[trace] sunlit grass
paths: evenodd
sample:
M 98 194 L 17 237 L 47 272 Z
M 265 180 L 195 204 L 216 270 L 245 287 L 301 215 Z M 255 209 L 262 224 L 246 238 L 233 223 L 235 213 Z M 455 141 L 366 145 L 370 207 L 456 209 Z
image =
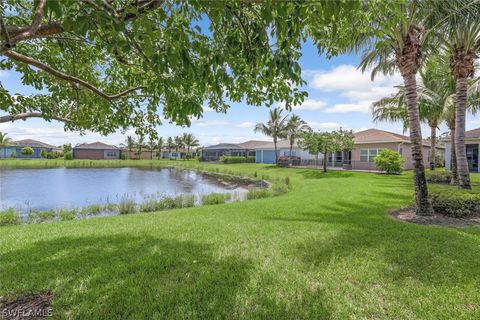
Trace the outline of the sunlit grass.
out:
M 411 204 L 413 197 L 412 177 L 410 172 L 400 176 L 350 172 L 331 172 L 324 174 L 317 170 L 278 168 L 272 166 L 251 164 L 217 165 L 177 161 L 182 166 L 261 178 L 276 182 L 289 177 L 290 191 L 282 196 L 209 206 L 186 208 L 165 212 L 156 212 L 34 225 L 0 227 L 0 295 L 52 289 L 55 294 L 53 309 L 57 318 L 94 319 L 192 318 L 203 319 L 219 318 L 310 319 L 477 319 L 480 311 L 480 227 L 457 229 L 416 225 L 394 220 L 388 216 L 388 210 Z M 480 182 L 479 175 L 471 175 L 474 181 Z M 150 165 L 150 161 L 136 162 L 140 165 Z M 163 160 L 159 165 L 171 164 Z

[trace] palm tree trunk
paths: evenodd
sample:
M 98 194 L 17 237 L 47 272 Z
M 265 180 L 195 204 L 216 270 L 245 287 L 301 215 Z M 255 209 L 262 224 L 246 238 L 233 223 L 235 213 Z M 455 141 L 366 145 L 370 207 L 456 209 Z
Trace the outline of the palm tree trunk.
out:
M 277 144 L 277 140 L 275 136 L 274 141 L 275 157 L 275 166 L 277 163 L 278 159 Z
M 418 104 L 417 88 L 415 74 L 411 73 L 403 76 L 406 92 L 408 112 L 410 132 L 410 137 L 412 153 L 412 159 L 414 163 L 414 182 L 415 186 L 416 214 L 422 216 L 429 215 L 433 215 L 433 210 L 430 202 L 428 198 L 428 188 L 425 173 L 422 150 L 423 147 Z
M 328 151 L 326 146 L 324 149 L 324 157 L 323 166 L 323 170 L 326 174 L 327 170 L 327 165 L 328 155 L 327 153 Z
M 467 93 L 467 81 L 465 77 L 458 77 L 456 81 L 456 109 L 455 134 L 456 156 L 457 167 L 458 175 L 459 187 L 463 189 L 471 189 L 471 187 L 467 157 L 466 153 L 465 136 L 466 109 Z
M 431 127 L 430 125 L 431 133 L 431 138 L 430 155 L 431 159 L 430 160 L 431 170 L 435 170 L 436 164 L 436 131 L 437 125 L 436 123 L 432 123 Z
M 453 125 L 450 129 L 451 150 L 451 163 L 452 179 L 451 184 L 456 185 L 458 185 L 458 177 L 457 166 L 456 153 L 455 134 L 455 126 L 453 123 Z

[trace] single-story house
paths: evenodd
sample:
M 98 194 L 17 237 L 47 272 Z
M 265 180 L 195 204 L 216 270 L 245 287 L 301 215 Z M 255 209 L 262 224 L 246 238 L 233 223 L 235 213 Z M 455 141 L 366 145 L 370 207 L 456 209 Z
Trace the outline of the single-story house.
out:
M 256 163 L 264 163 L 271 164 L 275 163 L 275 147 L 273 141 L 269 142 L 264 142 L 255 146 Z M 292 147 L 292 157 L 299 157 L 303 164 L 312 163 L 313 165 L 318 156 L 311 154 L 307 151 L 300 148 L 296 141 L 295 141 Z M 290 156 L 290 140 L 281 140 L 277 142 L 277 151 L 279 157 L 286 156 Z M 318 157 L 319 161 L 323 159 L 323 155 L 319 153 Z
M 377 129 L 368 129 L 366 130 L 354 133 L 354 150 L 350 151 L 339 152 L 328 155 L 328 165 L 333 166 L 349 168 L 356 170 L 376 170 L 374 159 L 382 149 L 389 149 L 399 152 L 405 159 L 404 169 L 413 169 L 414 165 L 412 159 L 410 137 L 399 134 Z M 425 166 L 429 166 L 429 162 L 430 144 L 427 140 L 423 140 L 423 158 Z M 445 147 L 439 145 L 436 151 L 440 154 L 444 153 Z
M 388 149 L 396 151 L 402 154 L 405 159 L 405 169 L 413 169 L 410 138 L 400 134 L 377 129 L 370 129 L 354 133 L 354 150 L 350 151 L 341 151 L 334 154 L 329 152 L 327 159 L 327 165 L 331 167 L 342 167 L 346 169 L 363 170 L 376 170 L 374 159 L 382 149 Z M 268 163 L 273 164 L 275 161 L 274 142 L 267 142 L 255 148 L 257 163 Z M 292 149 L 292 156 L 299 157 L 302 165 L 306 165 L 315 164 L 317 156 L 313 155 L 299 147 L 296 141 Z M 284 156 L 289 156 L 289 141 L 284 140 L 277 142 L 278 153 L 279 157 Z M 429 166 L 430 143 L 425 139 L 423 142 L 423 156 L 425 166 Z M 437 146 L 437 152 L 442 155 L 445 149 L 443 146 Z M 323 154 L 318 154 L 319 164 L 323 164 Z
M 202 154 L 201 161 L 218 161 L 221 156 L 255 156 L 255 151 L 256 147 L 265 143 L 265 141 L 250 140 L 245 142 L 237 144 L 229 143 L 223 143 L 206 147 L 202 149 Z
M 465 132 L 465 139 L 467 158 L 468 163 L 470 172 L 480 172 L 479 160 L 480 158 L 480 128 L 475 129 L 471 130 Z M 451 161 L 452 147 L 449 137 L 446 141 L 445 163 L 446 169 L 451 169 Z
M 98 142 L 79 144 L 73 148 L 73 159 L 89 159 L 94 160 L 105 159 L 112 160 L 116 159 L 120 159 L 121 155 L 121 152 L 120 148 L 97 141 Z
M 41 158 L 42 149 L 48 152 L 53 152 L 57 151 L 61 153 L 62 149 L 46 143 L 31 139 L 25 139 L 23 140 L 14 141 L 8 146 L 0 147 L 0 158 L 12 158 L 13 153 L 15 158 Z M 22 155 L 22 148 L 29 147 L 33 149 L 33 155 Z

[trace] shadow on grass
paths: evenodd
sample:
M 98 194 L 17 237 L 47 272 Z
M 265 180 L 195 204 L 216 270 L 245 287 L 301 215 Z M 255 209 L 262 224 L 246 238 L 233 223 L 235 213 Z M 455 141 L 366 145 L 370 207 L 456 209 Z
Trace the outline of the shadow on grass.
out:
M 338 171 L 332 170 L 330 170 L 326 173 L 319 169 L 308 169 L 310 170 L 306 170 L 296 171 L 300 174 L 306 179 L 312 179 L 333 178 L 347 178 L 352 176 L 353 174 L 352 172 L 344 171 L 336 170 Z
M 209 247 L 193 242 L 184 242 L 150 237 L 112 236 L 106 237 L 72 238 L 68 237 L 36 243 L 32 246 L 0 255 L 0 290 L 19 293 L 31 291 L 52 290 L 56 296 L 53 307 L 59 317 L 67 316 L 81 319 L 156 318 L 229 318 L 235 310 L 236 294 L 249 278 L 253 263 L 246 259 L 231 256 L 220 259 L 213 257 Z
M 387 210 L 373 201 L 364 201 L 353 203 L 339 201 L 329 206 L 323 206 L 324 211 L 299 213 L 303 217 L 293 218 L 271 217 L 276 220 L 311 222 L 326 224 L 331 224 L 334 228 L 326 227 L 326 231 L 334 230 L 326 236 L 319 236 L 303 243 L 298 243 L 292 246 L 291 254 L 295 255 L 307 266 L 313 266 L 317 268 L 328 268 L 330 263 L 342 259 L 354 260 L 358 263 L 368 263 L 368 256 L 372 254 L 378 259 L 377 253 L 385 263 L 386 267 L 379 267 L 378 272 L 387 281 L 400 285 L 414 278 L 427 286 L 434 285 L 443 285 L 451 288 L 461 285 L 480 285 L 480 241 L 478 228 L 469 228 L 476 230 L 463 232 L 457 230 L 432 226 L 422 226 L 396 221 L 381 214 Z M 386 193 L 382 196 L 394 196 L 394 194 Z

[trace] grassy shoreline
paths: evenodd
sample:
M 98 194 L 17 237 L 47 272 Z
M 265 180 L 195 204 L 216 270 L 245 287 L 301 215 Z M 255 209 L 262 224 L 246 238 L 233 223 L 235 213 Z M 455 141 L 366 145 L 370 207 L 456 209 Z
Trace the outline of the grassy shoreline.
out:
M 411 173 L 399 176 L 352 172 L 330 172 L 325 174 L 317 170 L 276 168 L 268 165 L 246 164 L 218 165 L 201 163 L 202 168 L 216 172 L 226 170 L 247 176 L 268 177 L 273 180 L 289 177 L 293 189 L 284 196 L 228 204 L 180 209 L 161 213 L 157 212 L 45 224 L 5 227 L 0 229 L 0 296 L 37 291 L 51 290 L 55 295 L 53 309 L 55 318 L 83 319 L 148 318 L 212 318 L 355 319 L 362 318 L 385 319 L 474 319 L 480 315 L 480 245 L 480 228 L 449 229 L 441 227 L 421 226 L 393 220 L 388 215 L 388 210 L 410 204 L 413 196 Z

